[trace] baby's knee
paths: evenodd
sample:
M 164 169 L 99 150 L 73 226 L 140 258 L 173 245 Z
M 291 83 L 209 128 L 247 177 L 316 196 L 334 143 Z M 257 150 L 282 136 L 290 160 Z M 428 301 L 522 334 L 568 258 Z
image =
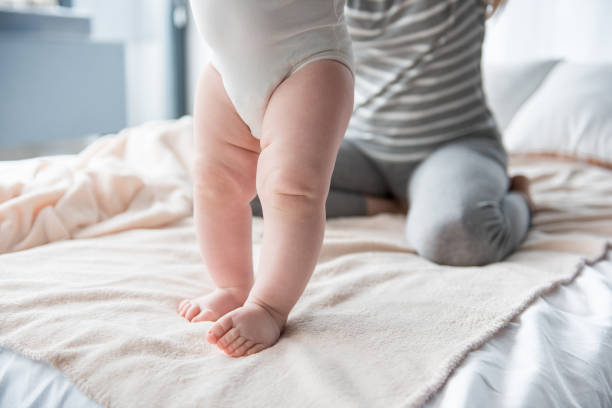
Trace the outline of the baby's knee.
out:
M 498 241 L 503 238 L 502 226 L 483 218 L 483 212 L 477 208 L 473 208 L 442 216 L 438 216 L 413 214 L 409 217 L 406 231 L 408 238 L 419 254 L 430 261 L 443 265 L 458 266 L 479 266 L 498 261 L 505 255 L 501 253 L 502 247 Z
M 255 184 L 251 176 L 244 174 L 239 174 L 226 166 L 221 165 L 210 160 L 202 159 L 198 159 L 194 162 L 192 174 L 194 193 L 199 199 L 230 200 L 236 202 L 247 202 L 251 200 L 255 197 Z
M 274 169 L 258 177 L 257 182 L 257 193 L 262 203 L 263 207 L 270 206 L 279 209 L 284 209 L 296 212 L 319 210 L 324 208 L 329 186 L 324 183 L 316 175 L 306 172 L 293 169 Z

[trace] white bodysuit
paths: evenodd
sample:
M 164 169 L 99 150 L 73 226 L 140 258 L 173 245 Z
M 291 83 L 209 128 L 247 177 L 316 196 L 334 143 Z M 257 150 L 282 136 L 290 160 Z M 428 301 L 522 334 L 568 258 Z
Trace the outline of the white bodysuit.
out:
M 268 101 L 275 88 L 286 78 L 310 62 L 323 59 L 337 60 L 353 71 L 353 62 L 350 38 L 344 18 L 345 0 L 190 0 L 197 26 L 210 50 L 212 64 L 221 75 L 225 89 L 237 112 L 250 129 L 254 137 L 260 138 L 263 118 Z

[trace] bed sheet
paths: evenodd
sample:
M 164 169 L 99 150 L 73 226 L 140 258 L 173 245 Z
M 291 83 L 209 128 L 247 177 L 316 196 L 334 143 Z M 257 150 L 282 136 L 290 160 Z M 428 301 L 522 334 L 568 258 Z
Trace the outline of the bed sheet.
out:
M 506 328 L 479 349 L 471 353 L 450 379 L 444 388 L 427 404 L 427 408 L 458 408 L 491 406 L 500 407 L 604 407 L 612 405 L 612 252 L 608 252 L 608 258 L 585 268 L 575 281 L 540 299 Z M 100 408 L 98 404 L 88 398 L 68 379 L 48 363 L 30 360 L 11 350 L 0 348 L 0 406 L 31 408 L 74 406 L 85 408 Z
M 563 286 L 556 291 L 541 298 L 497 335 L 477 350 L 470 354 L 449 380 L 444 388 L 427 404 L 427 408 L 490 407 L 612 407 L 612 261 L 612 252 L 608 252 L 607 259 L 584 269 L 572 284 Z
M 87 397 L 67 378 L 60 372 L 48 363 L 41 361 L 33 361 L 7 348 L 0 348 L 0 407 L 13 408 L 57 408 L 62 407 L 101 408 L 98 404 Z

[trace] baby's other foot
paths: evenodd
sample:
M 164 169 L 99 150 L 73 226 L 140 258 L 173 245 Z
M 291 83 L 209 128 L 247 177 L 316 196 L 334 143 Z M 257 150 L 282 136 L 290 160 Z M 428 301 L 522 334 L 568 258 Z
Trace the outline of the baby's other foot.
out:
M 211 344 L 215 344 L 229 356 L 234 357 L 247 356 L 258 352 L 275 344 L 279 337 L 287 317 L 281 316 L 256 303 L 248 302 L 241 307 L 227 314 L 217 321 L 209 330 L 207 334 L 207 339 Z
M 178 313 L 187 320 L 192 322 L 209 321 L 215 321 L 220 317 L 233 310 L 243 305 L 248 295 L 249 290 L 245 288 L 218 288 L 210 294 L 191 299 L 184 299 L 179 305 L 177 309 Z

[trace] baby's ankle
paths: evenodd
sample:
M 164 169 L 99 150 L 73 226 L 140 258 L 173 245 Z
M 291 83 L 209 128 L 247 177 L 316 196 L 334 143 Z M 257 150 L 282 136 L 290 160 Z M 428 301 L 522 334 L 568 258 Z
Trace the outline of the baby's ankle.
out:
M 280 331 L 284 327 L 288 317 L 288 313 L 284 313 L 276 308 L 270 305 L 266 302 L 260 299 L 250 296 L 252 297 L 248 297 L 244 304 L 246 306 L 250 304 L 258 307 L 265 310 L 276 322 Z
M 229 295 L 237 301 L 244 303 L 247 299 L 251 289 L 252 284 L 248 285 L 233 286 L 225 287 L 217 287 L 217 290 L 227 293 Z

